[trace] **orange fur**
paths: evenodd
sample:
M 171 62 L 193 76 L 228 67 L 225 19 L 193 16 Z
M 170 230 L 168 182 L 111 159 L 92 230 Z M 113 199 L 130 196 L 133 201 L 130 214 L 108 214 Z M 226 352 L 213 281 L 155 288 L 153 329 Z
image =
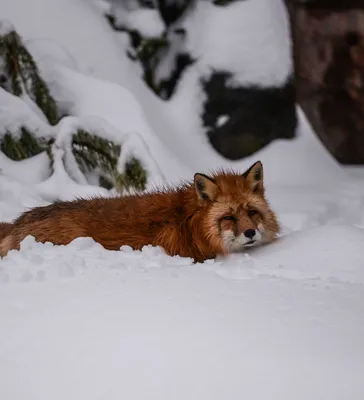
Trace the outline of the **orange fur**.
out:
M 0 242 L 1 244 L 1 240 L 4 238 L 11 232 L 12 228 L 13 225 L 10 223 L 1 223 L 0 221 Z
M 277 221 L 265 198 L 262 177 L 262 163 L 256 163 L 244 175 L 223 171 L 214 172 L 211 177 L 196 173 L 194 183 L 187 183 L 175 188 L 169 188 L 147 193 L 114 198 L 104 198 L 82 199 L 69 202 L 57 202 L 48 206 L 35 208 L 23 214 L 11 224 L 0 224 L 0 255 L 5 256 L 10 249 L 18 249 L 21 241 L 28 235 L 33 235 L 38 242 L 50 241 L 54 244 L 67 244 L 77 237 L 91 237 L 107 249 L 119 250 L 121 245 L 128 245 L 135 249 L 139 249 L 148 244 L 163 247 L 168 254 L 190 257 L 198 262 L 231 252 L 223 238 L 227 235 L 239 235 L 248 229 L 256 229 L 260 226 L 264 235 L 264 241 L 269 242 L 275 238 L 279 230 Z M 257 214 L 248 216 L 248 210 L 254 209 Z M 233 220 L 223 219 L 227 214 L 232 215 Z

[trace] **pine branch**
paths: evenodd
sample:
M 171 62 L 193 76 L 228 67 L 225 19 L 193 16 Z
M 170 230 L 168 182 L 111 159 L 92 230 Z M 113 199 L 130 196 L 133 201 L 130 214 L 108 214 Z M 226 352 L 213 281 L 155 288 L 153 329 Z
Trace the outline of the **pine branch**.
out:
M 83 173 L 90 172 L 96 169 L 100 169 L 100 185 L 107 188 L 115 187 L 118 192 L 122 192 L 131 188 L 138 190 L 145 190 L 147 181 L 147 173 L 138 159 L 132 158 L 125 167 L 125 173 L 120 173 L 117 169 L 117 165 L 118 159 L 122 150 L 121 146 L 98 136 L 87 132 L 83 130 L 79 130 L 73 137 L 72 142 L 72 151 L 80 168 Z
M 82 173 L 98 171 L 100 184 L 109 189 L 115 187 L 120 192 L 134 188 L 138 190 L 146 189 L 147 174 L 141 163 L 135 158 L 131 159 L 126 166 L 124 174 L 118 171 L 118 162 L 121 152 L 121 146 L 92 133 L 80 129 L 72 135 L 71 149 L 64 149 L 72 152 Z M 11 26 L 0 37 L 0 67 L 0 86 L 5 90 L 19 97 L 27 95 L 37 104 L 52 125 L 57 125 L 59 118 L 59 114 L 56 103 L 52 97 L 46 84 L 40 76 L 36 63 L 22 43 L 21 39 Z M 42 152 L 46 151 L 50 161 L 50 169 L 53 170 L 53 160 L 52 145 L 57 138 L 48 139 L 42 138 L 29 131 L 26 127 L 21 127 L 19 132 L 6 132 L 0 139 L 0 150 L 12 160 L 19 161 L 32 157 Z
M 33 58 L 24 45 L 20 37 L 13 29 L 0 37 L 0 57 L 3 61 L 5 67 L 1 78 L 0 86 L 4 89 L 17 96 L 21 96 L 26 93 L 39 107 L 47 118 L 50 124 L 55 125 L 59 119 L 57 106 L 45 82 L 41 77 L 37 66 Z
M 50 146 L 51 142 L 41 138 L 37 138 L 33 135 L 24 127 L 21 128 L 21 134 L 19 138 L 13 135 L 8 131 L 4 136 L 0 138 L 0 149 L 6 156 L 15 161 L 20 161 L 39 154 L 44 151 Z
M 142 191 L 146 189 L 147 179 L 147 174 L 145 170 L 141 164 L 140 161 L 133 157 L 126 165 L 124 174 L 119 174 L 116 180 L 116 184 L 115 186 L 117 191 L 128 190 L 133 187 L 137 190 Z

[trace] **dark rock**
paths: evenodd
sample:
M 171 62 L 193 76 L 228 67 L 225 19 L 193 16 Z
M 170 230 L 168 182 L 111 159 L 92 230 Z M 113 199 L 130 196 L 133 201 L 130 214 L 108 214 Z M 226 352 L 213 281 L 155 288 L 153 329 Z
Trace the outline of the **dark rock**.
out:
M 157 0 L 157 5 L 163 19 L 167 27 L 177 21 L 183 13 L 195 0 L 178 0 L 180 1 Z
M 295 134 L 296 121 L 295 100 L 295 91 L 293 79 L 289 79 L 283 87 L 264 87 L 255 86 L 231 88 L 227 83 L 231 74 L 224 72 L 215 72 L 208 81 L 203 81 L 202 84 L 207 97 L 202 117 L 204 125 L 207 129 L 207 133 L 211 143 L 216 150 L 228 159 L 239 159 L 252 154 L 274 140 L 280 138 L 293 138 Z
M 248 1 L 246 0 L 213 0 L 213 4 L 219 6 L 225 6 L 238 1 Z

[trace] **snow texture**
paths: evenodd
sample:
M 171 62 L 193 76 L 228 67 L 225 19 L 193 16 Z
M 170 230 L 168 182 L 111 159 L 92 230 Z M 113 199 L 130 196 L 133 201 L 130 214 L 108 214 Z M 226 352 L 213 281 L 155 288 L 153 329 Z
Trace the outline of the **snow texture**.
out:
M 214 70 L 231 72 L 234 76 L 231 85 L 246 86 L 251 83 L 264 87 L 279 86 L 285 83 L 292 72 L 292 61 L 290 31 L 287 12 L 283 0 L 248 0 L 246 1 L 235 1 L 224 7 L 214 5 L 212 1 L 197 1 L 195 7 L 190 10 L 190 14 L 185 17 L 183 21 L 178 22 L 178 26 L 184 27 L 188 33 L 186 47 L 193 59 L 198 59 L 199 74 L 208 77 Z
M 0 0 L 0 11 L 28 40 L 57 101 L 74 116 L 66 118 L 56 126 L 55 173 L 50 177 L 44 166 L 47 161 L 44 154 L 19 162 L 10 161 L 0 152 L 0 221 L 9 221 L 31 207 L 47 204 L 57 198 L 68 200 L 77 196 L 114 195 L 106 190 L 73 181 L 64 169 L 62 160 L 67 150 L 68 132 L 74 124 L 89 124 L 102 130 L 106 136 L 127 143 L 131 153 L 142 157 L 155 182 L 177 182 L 182 178 L 192 179 L 193 173 L 223 166 L 244 171 L 256 158 L 263 161 L 268 197 L 283 226 L 282 237 L 274 244 L 200 264 L 193 264 L 191 259 L 167 256 L 162 249 L 149 246 L 138 252 L 124 245 L 119 252 L 106 250 L 89 238 L 78 238 L 67 246 L 36 243 L 31 236 L 22 242 L 20 251 L 11 251 L 0 263 L 0 399 L 11 400 L 188 399 L 319 400 L 364 399 L 364 338 L 364 200 L 363 169 L 349 170 L 338 165 L 323 148 L 299 109 L 299 134 L 294 141 L 275 141 L 253 157 L 239 162 L 227 162 L 212 149 L 203 136 L 196 134 L 195 106 L 200 100 L 192 84 L 183 84 L 173 102 L 164 104 L 140 83 L 139 71 L 132 68 L 120 49 L 120 45 L 92 2 L 83 0 L 34 0 L 30 3 L 18 0 Z M 28 105 L 0 91 L 0 120 L 18 128 L 22 122 L 37 127 L 40 135 L 46 134 L 39 118 L 28 117 Z M 50 48 L 48 39 L 65 47 L 74 56 L 74 64 L 60 51 Z M 263 7 L 263 0 L 233 2 L 227 9 L 240 6 Z
M 38 137 L 49 138 L 54 136 L 54 128 L 48 124 L 44 117 L 42 118 L 40 113 L 36 113 L 26 101 L 22 98 L 15 96 L 1 88 L 0 89 L 0 135 L 4 135 L 5 133 L 10 132 L 15 135 L 20 135 L 22 127 L 26 127 Z
M 124 172 L 126 163 L 134 156 L 141 162 L 148 175 L 148 187 L 162 182 L 163 174 L 153 159 L 145 142 L 138 132 L 146 131 L 137 126 L 135 132 L 123 133 L 103 119 L 91 113 L 85 115 L 64 117 L 56 126 L 51 126 L 30 109 L 24 101 L 0 88 L 0 124 L 1 128 L 0 135 L 9 131 L 15 134 L 19 134 L 23 126 L 37 136 L 44 139 L 55 138 L 53 153 L 58 151 L 68 167 L 68 172 L 75 181 L 81 184 L 87 184 L 87 180 L 79 168 L 73 155 L 71 145 L 72 137 L 77 131 L 82 129 L 89 132 L 95 132 L 99 136 L 112 141 L 121 145 L 122 149 L 118 162 L 118 172 Z M 123 100 L 131 105 L 130 110 L 135 111 L 130 113 L 130 120 L 138 121 L 137 108 L 137 104 L 133 109 L 133 99 L 131 94 L 126 93 Z M 8 160 L 2 152 L 0 156 L 4 163 L 4 168 L 12 174 L 11 169 L 16 163 Z M 40 175 L 38 181 L 44 176 L 44 171 L 49 170 L 46 157 L 42 157 L 44 161 L 42 169 L 38 169 Z M 63 163 L 55 163 L 54 169 L 63 168 Z M 74 112 L 74 116 L 79 114 L 69 106 L 69 111 Z M 40 157 L 34 159 L 38 165 Z M 102 115 L 100 106 L 98 114 Z M 82 101 L 77 104 L 82 107 Z M 126 129 L 131 127 L 122 125 Z M 29 159 L 25 163 L 32 163 Z M 52 182 L 55 177 L 51 177 Z M 61 173 L 65 175 L 66 171 Z
M 157 10 L 152 8 L 143 8 L 138 1 L 126 1 L 112 1 L 110 11 L 111 15 L 113 15 L 115 19 L 115 26 L 120 29 L 126 29 L 130 31 L 136 30 L 145 38 L 159 37 L 163 34 L 165 27 L 163 22 Z

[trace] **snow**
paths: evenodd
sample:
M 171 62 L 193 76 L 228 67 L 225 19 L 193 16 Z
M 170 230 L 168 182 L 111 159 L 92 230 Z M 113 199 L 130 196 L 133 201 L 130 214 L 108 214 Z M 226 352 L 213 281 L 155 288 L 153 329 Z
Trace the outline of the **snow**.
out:
M 165 29 L 164 24 L 157 10 L 149 8 L 144 8 L 136 2 L 135 3 L 133 8 L 128 7 L 128 2 L 120 1 L 113 1 L 111 5 L 110 12 L 114 17 L 115 19 L 114 23 L 117 28 L 122 29 L 135 30 L 139 32 L 143 37 L 148 38 L 158 37 L 162 35 Z
M 9 131 L 19 135 L 22 127 L 26 127 L 30 131 L 35 133 L 39 137 L 48 138 L 53 136 L 53 127 L 49 126 L 45 119 L 44 115 L 34 112 L 34 109 L 22 98 L 15 96 L 1 88 L 0 89 L 0 134 L 2 135 Z
M 127 72 L 127 60 L 116 37 L 112 35 L 106 19 L 100 17 L 100 12 L 94 3 L 88 0 L 34 0 L 30 1 L 18 0 L 0 0 L 0 11 L 1 19 L 10 21 L 18 33 L 26 39 L 26 44 L 31 50 L 39 48 L 39 54 L 46 58 L 57 57 L 57 61 L 69 67 L 73 67 L 87 74 L 109 80 L 114 80 L 120 83 L 123 77 L 123 71 Z M 48 54 L 43 53 L 45 47 Z M 125 60 L 125 64 L 121 65 L 122 60 Z
M 10 221 L 28 208 L 55 201 L 96 195 L 111 196 L 115 193 L 85 183 L 75 172 L 71 178 L 63 162 L 69 148 L 69 133 L 77 126 L 96 128 L 104 137 L 121 142 L 127 151 L 120 156 L 139 155 L 151 176 L 150 185 L 194 177 L 192 173 L 222 166 L 244 171 L 257 159 L 262 159 L 268 198 L 283 225 L 282 237 L 273 244 L 200 264 L 193 264 L 191 259 L 166 256 L 162 249 L 147 246 L 140 252 L 125 246 L 118 252 L 105 250 L 90 238 L 78 238 L 67 246 L 36 243 L 31 236 L 22 241 L 21 249 L 0 260 L 0 398 L 8 400 L 107 399 L 217 399 L 340 400 L 344 398 L 360 400 L 364 397 L 364 260 L 362 246 L 364 239 L 364 201 L 363 168 L 343 168 L 331 158 L 315 135 L 300 109 L 298 137 L 292 141 L 275 141 L 255 155 L 239 162 L 226 161 L 213 150 L 200 129 L 197 113 L 202 94 L 194 84 L 199 72 L 192 66 L 185 75 L 172 101 L 164 103 L 145 88 L 140 80 L 140 71 L 127 60 L 117 39 L 100 16 L 100 10 L 85 0 L 36 0 L 22 13 L 16 11 L 29 3 L 18 0 L 0 0 L 0 12 L 23 34 L 35 54 L 54 96 L 68 116 L 51 129 L 22 101 L 0 89 L 0 125 L 18 129 L 26 123 L 41 136 L 54 137 L 54 173 L 50 175 L 45 153 L 21 162 L 11 161 L 0 152 L 0 221 Z M 244 6 L 257 11 L 265 4 L 278 12 L 281 3 L 276 1 L 250 0 L 232 3 L 225 13 Z M 274 59 L 267 55 L 264 61 L 274 74 Z M 273 36 L 262 32 L 256 40 L 274 41 Z M 278 20 L 283 41 L 285 37 L 285 22 Z M 270 30 L 273 21 L 261 20 Z M 31 23 L 42 18 L 43 24 Z
M 13 25 L 8 21 L 6 20 L 2 20 L 0 24 L 0 35 L 3 36 L 4 36 L 12 32 L 14 29 Z
M 194 59 L 198 60 L 199 75 L 207 76 L 215 70 L 222 71 L 229 71 L 234 75 L 231 85 L 254 84 L 264 87 L 269 86 L 278 86 L 284 84 L 292 71 L 291 42 L 287 11 L 282 0 L 254 0 L 252 1 L 235 1 L 224 7 L 214 5 L 212 1 L 198 1 L 185 20 L 178 22 L 178 26 L 184 27 L 188 33 L 186 47 Z
M 349 284 L 344 264 L 335 273 L 336 281 L 326 279 L 331 265 L 320 265 L 321 273 L 311 269 L 311 274 L 291 264 L 297 258 L 294 245 L 312 244 L 307 236 L 292 241 L 285 251 L 292 257 L 280 267 L 274 265 L 260 274 L 256 273 L 254 263 L 245 260 L 209 263 L 205 265 L 192 265 L 189 260 L 167 257 L 160 250 L 146 247 L 142 252 L 132 252 L 127 247 L 119 252 L 107 252 L 89 239 L 78 239 L 67 247 L 37 244 L 29 239 L 25 241 L 21 252 L 13 252 L 1 264 L 0 314 L 4 322 L 0 334 L 2 345 L 0 367 L 2 382 L 0 389 L 1 399 L 75 399 L 84 398 L 181 399 L 220 398 L 239 399 L 243 396 L 256 399 L 362 398 L 364 387 L 362 376 L 364 351 L 363 342 L 363 284 Z M 308 263 L 313 259 L 309 251 L 301 255 Z M 315 235 L 318 240 L 329 231 L 324 229 Z M 347 263 L 354 261 L 349 252 Z M 338 231 L 341 238 L 346 229 Z
M 158 64 L 156 65 L 154 77 L 156 83 L 159 84 L 164 80 L 168 80 L 171 76 L 175 68 L 176 70 L 176 60 L 179 53 L 186 52 L 186 49 L 184 43 L 184 35 L 179 33 L 174 30 L 168 32 L 168 45 L 166 49 L 160 50 L 161 54 L 159 57 Z
M 193 66 L 182 80 L 181 88 L 172 101 L 166 104 L 164 114 L 169 121 L 175 123 L 175 134 L 171 135 L 162 131 L 158 132 L 172 151 L 177 152 L 192 171 L 202 171 L 214 168 L 218 165 L 223 167 L 239 169 L 243 172 L 256 160 L 262 159 L 265 167 L 265 178 L 267 183 L 282 184 L 287 182 L 311 185 L 315 184 L 320 185 L 337 181 L 344 177 L 344 172 L 328 153 L 313 132 L 304 114 L 298 109 L 299 126 L 297 132 L 297 137 L 294 141 L 288 140 L 276 140 L 261 150 L 241 161 L 232 161 L 225 159 L 215 151 L 208 142 L 207 136 L 194 127 L 201 125 L 195 110 L 201 106 L 202 102 L 195 83 L 194 68 Z M 189 101 L 189 92 L 194 92 L 193 101 Z M 307 154 L 310 154 L 310 163 L 307 162 Z M 204 152 L 201 156 L 201 148 L 204 148 Z M 284 160 L 284 162 L 277 162 L 277 160 Z
M 11 95 L 0 87 L 0 123 L 1 129 L 0 134 L 4 134 L 9 131 L 19 134 L 22 127 L 26 128 L 37 136 L 45 139 L 54 138 L 55 140 L 53 147 L 54 152 L 61 151 L 69 174 L 78 183 L 85 185 L 88 181 L 78 167 L 72 152 L 71 143 L 73 134 L 82 129 L 122 145 L 122 151 L 118 160 L 118 172 L 124 172 L 126 163 L 134 156 L 138 158 L 148 174 L 147 186 L 150 187 L 163 181 L 163 175 L 143 138 L 138 132 L 149 134 L 147 138 L 151 144 L 153 138 L 147 125 L 143 120 L 142 112 L 130 93 L 125 89 L 118 87 L 114 88 L 116 98 L 114 104 L 128 104 L 129 109 L 124 111 L 130 119 L 121 118 L 119 113 L 113 112 L 123 124 L 115 124 L 123 130 L 119 131 L 114 125 L 107 122 L 108 114 L 105 121 L 99 97 L 102 93 L 99 88 L 100 85 L 94 85 L 94 96 L 92 96 L 92 78 L 85 77 L 84 87 L 82 87 L 82 75 L 75 73 L 76 77 L 80 76 L 76 84 L 71 85 L 74 89 L 80 86 L 79 94 L 84 95 L 84 102 L 74 97 L 68 99 L 68 109 L 64 108 L 67 113 L 71 112 L 74 116 L 65 117 L 55 126 L 51 126 L 38 115 L 32 111 L 28 104 L 18 97 Z M 41 157 L 43 161 L 42 167 L 37 169 L 39 175 L 31 180 L 36 179 L 40 180 L 50 174 L 48 158 L 44 155 L 24 162 L 30 165 L 35 159 L 37 166 Z M 14 165 L 22 165 L 7 159 L 5 155 L 1 154 L 0 161 L 3 160 L 4 168 L 13 175 L 12 169 Z M 63 169 L 63 161 L 55 166 Z M 111 108 L 107 105 L 105 113 L 110 113 Z M 93 103 L 92 99 L 98 99 L 92 111 Z M 78 105 L 77 109 L 73 108 L 72 100 Z M 105 84 L 106 93 L 112 93 Z M 129 121 L 141 121 L 136 125 Z M 88 88 L 87 94 L 80 90 Z M 85 102 L 86 113 L 82 108 Z M 63 89 L 67 90 L 67 85 L 63 85 Z M 71 178 L 64 178 L 71 183 Z M 30 172 L 34 176 L 33 167 Z M 69 78 L 70 85 L 74 82 Z M 49 178 L 54 182 L 54 177 Z M 67 82 L 63 78 L 61 82 Z M 168 163 L 168 157 L 164 158 Z M 61 175 L 67 175 L 63 171 Z M 109 118 L 112 123 L 113 118 Z
M 270 183 L 268 193 L 286 229 L 282 238 L 275 243 L 247 253 L 194 265 L 190 259 L 166 256 L 162 249 L 148 247 L 134 252 L 126 246 L 119 252 L 106 251 L 90 238 L 79 238 L 67 246 L 36 243 L 30 236 L 23 241 L 21 251 L 13 251 L 0 262 L 0 314 L 3 322 L 0 332 L 0 398 L 13 400 L 32 399 L 99 399 L 103 398 L 158 399 L 240 399 L 243 395 L 253 399 L 338 399 L 347 398 L 358 400 L 363 397 L 364 338 L 364 263 L 362 248 L 364 237 L 363 205 L 364 197 L 361 181 L 351 178 L 339 167 L 325 169 L 325 159 L 312 159 L 312 166 L 321 163 L 321 174 L 337 176 L 338 171 L 347 180 L 345 185 L 322 182 L 321 192 L 314 183 L 310 186 L 284 179 L 280 184 Z M 10 220 L 28 207 L 43 204 L 45 196 L 36 185 L 18 184 L 15 178 L 0 175 L 1 220 Z M 61 185 L 65 199 L 74 196 L 70 183 L 54 176 L 54 185 Z M 265 153 L 281 162 L 280 155 L 273 147 Z M 310 170 L 313 183 L 315 170 Z
M 114 140 L 123 133 L 127 135 L 133 134 L 140 137 L 147 145 L 152 158 L 158 161 L 159 170 L 161 174 L 165 174 L 166 179 L 171 178 L 168 174 L 171 171 L 182 171 L 182 167 L 165 146 L 151 128 L 146 119 L 145 114 L 134 96 L 128 89 L 111 82 L 105 82 L 76 72 L 64 67 L 60 67 L 53 70 L 52 74 L 49 78 L 56 100 L 70 113 L 75 116 L 85 118 L 89 116 L 96 116 L 106 121 L 121 132 L 113 136 Z M 150 168 L 153 168 L 152 172 L 157 170 L 157 167 L 152 167 L 150 162 Z M 107 102 L 103 100 L 107 98 Z
M 220 127 L 227 123 L 229 120 L 229 116 L 227 115 L 223 115 L 219 116 L 219 117 L 217 121 L 217 126 Z

